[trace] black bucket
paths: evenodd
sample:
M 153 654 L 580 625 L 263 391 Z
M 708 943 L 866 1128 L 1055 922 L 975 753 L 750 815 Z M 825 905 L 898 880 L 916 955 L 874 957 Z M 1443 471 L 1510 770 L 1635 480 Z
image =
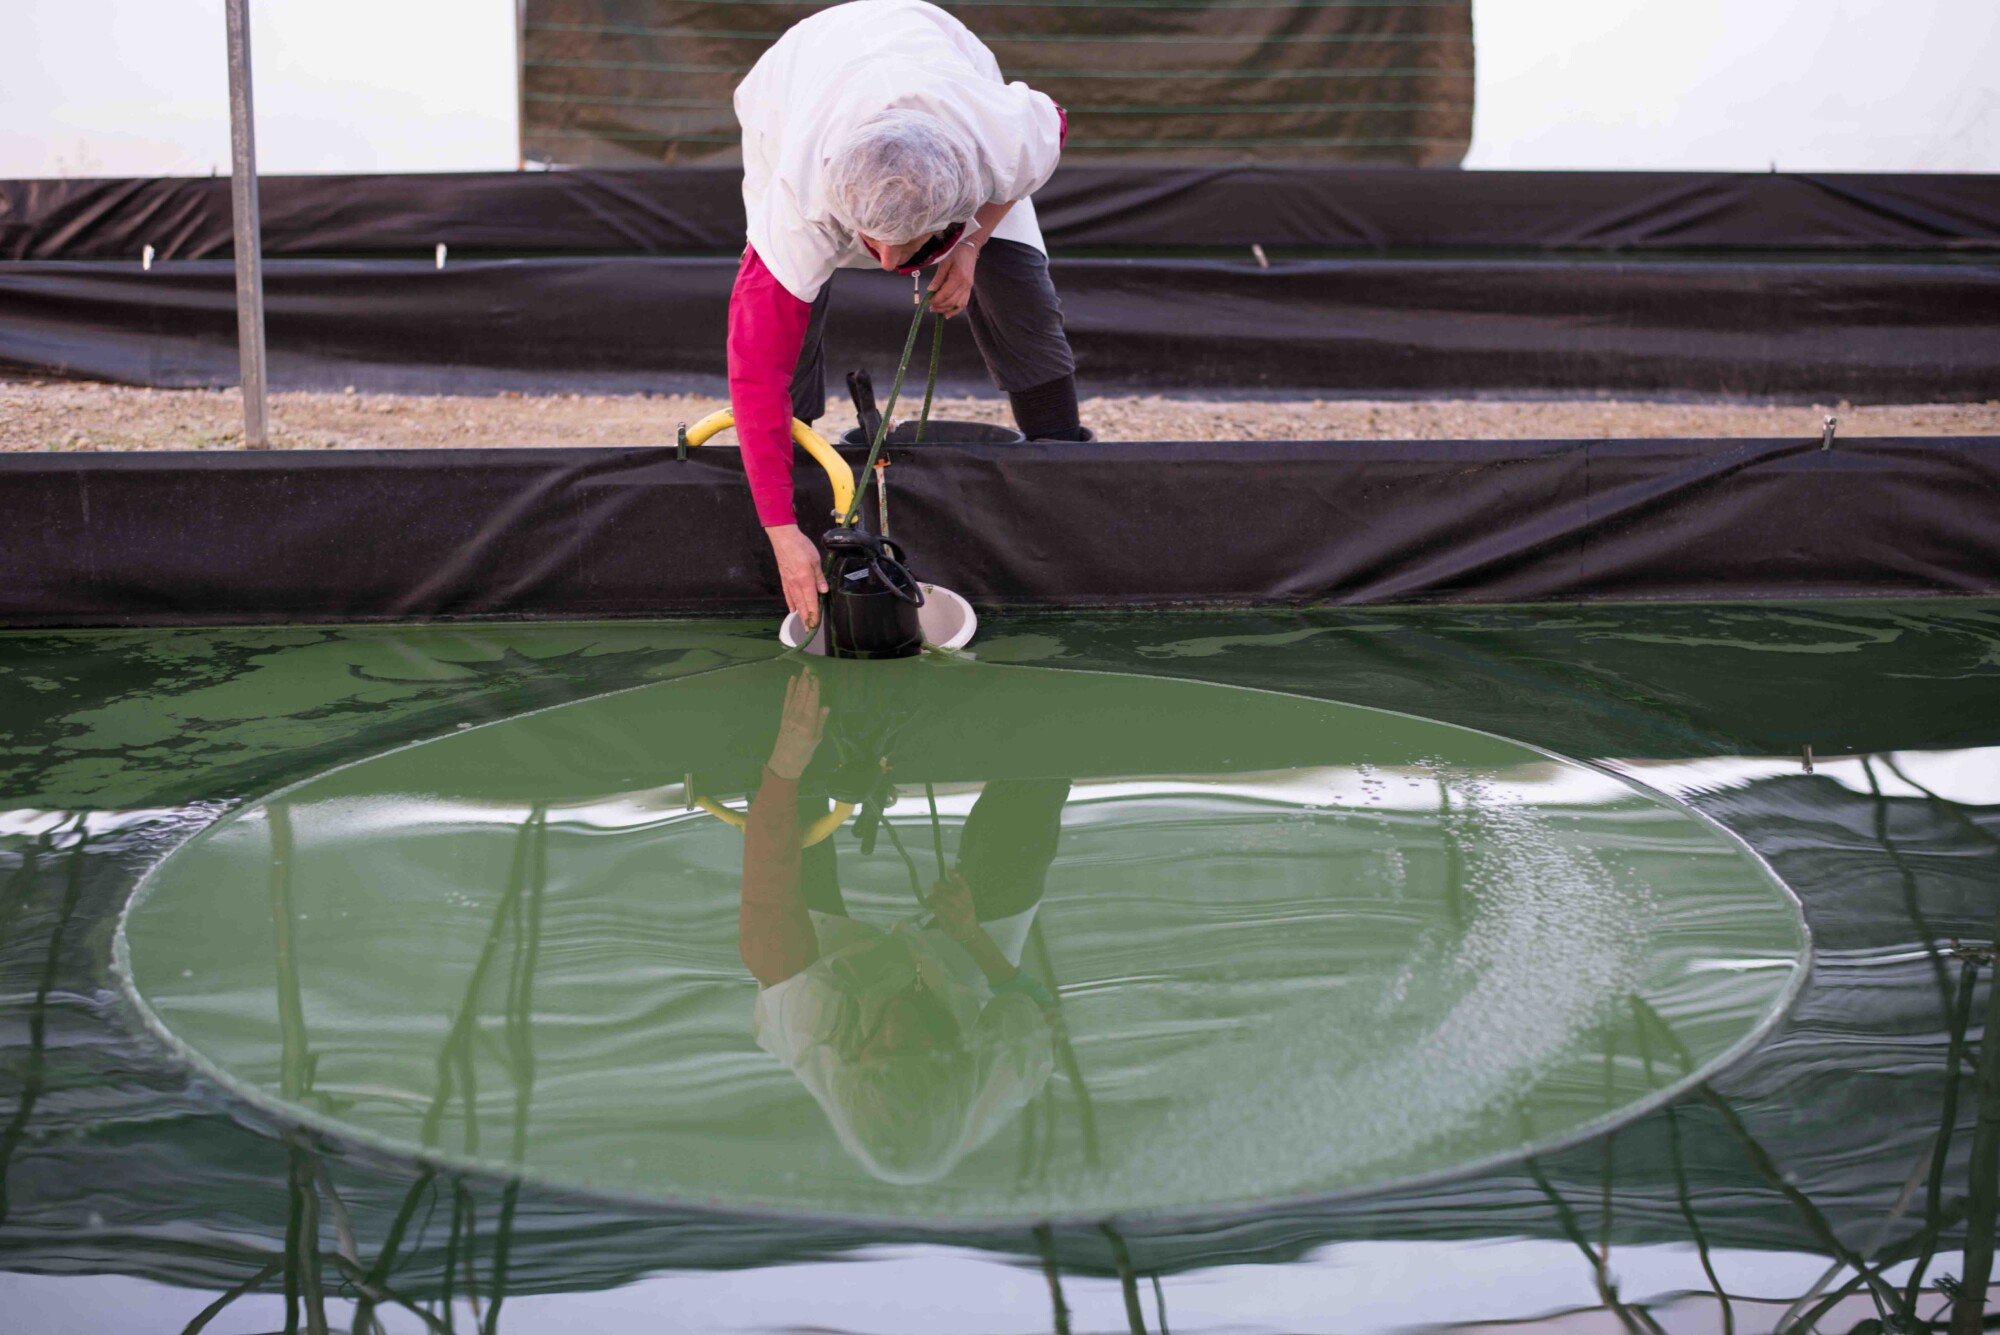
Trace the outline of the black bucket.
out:
M 1016 428 L 986 423 L 934 419 L 925 424 L 923 445 L 940 444 L 1021 444 L 1025 438 Z M 889 434 L 887 445 L 908 447 L 915 443 L 916 421 L 906 421 L 897 425 Z M 841 438 L 840 445 L 866 449 L 874 443 L 857 427 L 848 430 Z

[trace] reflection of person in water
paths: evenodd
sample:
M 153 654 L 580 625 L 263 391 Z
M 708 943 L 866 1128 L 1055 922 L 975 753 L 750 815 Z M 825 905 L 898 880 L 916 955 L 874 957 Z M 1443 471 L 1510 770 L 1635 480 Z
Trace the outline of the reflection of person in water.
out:
M 832 839 L 801 850 L 799 831 L 827 809 L 825 797 L 801 797 L 799 781 L 816 752 L 827 720 L 816 677 L 804 671 L 788 685 L 782 727 L 747 818 L 740 924 L 741 956 L 761 986 L 753 1018 L 757 1042 L 796 1073 L 826 1114 L 843 1145 L 873 1176 L 905 1185 L 937 1180 L 999 1129 L 1046 1083 L 1053 1065 L 1047 990 L 1018 965 L 1057 844 L 1068 780 L 1013 780 L 988 783 L 963 826 L 957 865 L 931 889 L 927 910 L 885 928 L 849 918 L 837 882 Z

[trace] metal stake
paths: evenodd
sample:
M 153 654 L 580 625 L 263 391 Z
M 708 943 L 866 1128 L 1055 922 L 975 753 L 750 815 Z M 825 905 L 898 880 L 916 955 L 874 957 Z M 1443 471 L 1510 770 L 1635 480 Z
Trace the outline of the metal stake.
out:
M 232 150 L 232 194 L 239 353 L 244 410 L 246 448 L 269 449 L 260 214 L 255 152 L 248 0 L 225 0 Z

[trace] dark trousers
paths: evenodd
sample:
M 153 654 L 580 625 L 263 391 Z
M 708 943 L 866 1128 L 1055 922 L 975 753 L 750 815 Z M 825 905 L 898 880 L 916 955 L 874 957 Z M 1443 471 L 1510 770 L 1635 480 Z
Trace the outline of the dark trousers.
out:
M 996 389 L 1010 393 L 1030 390 L 1074 375 L 1075 362 L 1064 328 L 1061 304 L 1048 273 L 1047 258 L 1030 245 L 995 239 L 983 244 L 974 272 L 973 294 L 964 317 Z M 826 372 L 823 333 L 833 283 L 829 280 L 814 302 L 805 340 L 790 386 L 794 417 L 811 424 L 824 414 Z
M 1072 787 L 1068 779 L 993 780 L 984 787 L 961 832 L 957 866 L 972 896 L 977 920 L 984 922 L 1010 917 L 1036 905 L 1044 894 L 1047 874 L 1057 851 L 1061 811 Z M 842 831 L 802 852 L 800 889 L 808 909 L 836 916 L 848 916 L 839 886 L 835 840 L 846 836 Z M 798 823 L 802 830 L 830 809 L 826 796 L 801 794 Z M 920 861 L 926 880 L 935 870 Z

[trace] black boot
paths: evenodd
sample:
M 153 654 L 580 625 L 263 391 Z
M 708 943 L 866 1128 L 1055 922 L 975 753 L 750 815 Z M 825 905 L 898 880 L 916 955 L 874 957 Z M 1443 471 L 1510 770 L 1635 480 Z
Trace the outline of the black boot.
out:
M 1094 438 L 1080 424 L 1074 375 L 1067 375 L 1023 391 L 1010 391 L 1008 397 L 1018 427 L 1029 440 L 1068 441 L 1084 441 Z

